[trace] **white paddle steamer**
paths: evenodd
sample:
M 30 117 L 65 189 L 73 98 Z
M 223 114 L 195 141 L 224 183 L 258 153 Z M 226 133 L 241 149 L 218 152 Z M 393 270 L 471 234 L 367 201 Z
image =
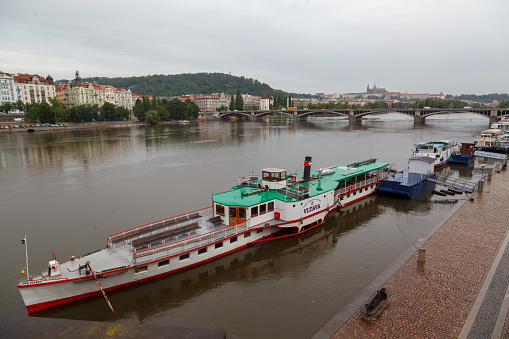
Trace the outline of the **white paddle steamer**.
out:
M 101 293 L 101 288 L 105 292 L 183 270 L 223 256 L 251 245 L 275 239 L 297 235 L 323 224 L 331 211 L 345 206 L 374 194 L 379 182 L 389 174 L 390 164 L 373 159 L 347 163 L 311 172 L 311 157 L 306 157 L 303 174 L 288 175 L 286 170 L 274 168 L 263 169 L 260 176 L 243 176 L 231 190 L 212 196 L 213 206 L 150 223 L 108 236 L 106 248 L 59 263 L 54 253 L 47 270 L 30 276 L 27 268 L 27 277 L 19 281 L 17 285 L 29 313 L 74 301 Z

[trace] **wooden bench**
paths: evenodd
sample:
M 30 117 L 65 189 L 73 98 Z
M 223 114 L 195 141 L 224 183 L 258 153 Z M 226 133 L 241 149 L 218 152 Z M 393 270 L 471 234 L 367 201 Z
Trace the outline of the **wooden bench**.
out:
M 200 214 L 197 212 L 193 212 L 195 213 L 192 213 L 188 215 L 188 219 L 191 220 L 198 218 L 200 218 Z
M 221 223 L 222 221 L 221 216 L 216 216 L 209 218 L 207 221 L 215 225 L 216 224 Z
M 189 233 L 198 229 L 201 228 L 198 224 L 198 221 L 190 224 L 158 233 L 156 233 L 147 237 L 140 238 L 132 241 L 132 247 L 138 248 L 165 240 L 165 239 L 178 236 L 182 234 Z

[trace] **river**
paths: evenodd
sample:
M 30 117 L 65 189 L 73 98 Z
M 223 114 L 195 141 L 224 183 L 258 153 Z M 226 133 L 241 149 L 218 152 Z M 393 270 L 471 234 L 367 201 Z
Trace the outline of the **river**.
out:
M 105 247 L 107 234 L 211 205 L 211 194 L 223 191 L 237 184 L 239 175 L 259 174 L 261 168 L 274 167 L 301 172 L 304 156 L 312 156 L 313 169 L 374 157 L 395 164 L 398 171 L 406 168 L 414 143 L 438 139 L 452 139 L 462 142 L 472 142 L 474 136 L 488 127 L 488 119 L 474 115 L 458 114 L 428 118 L 424 125 L 414 126 L 412 120 L 397 114 L 376 115 L 353 126 L 340 119 L 311 118 L 307 121 L 278 120 L 242 121 L 203 121 L 190 124 L 34 133 L 0 134 L 0 200 L 2 272 L 0 279 L 0 315 L 27 317 L 27 313 L 15 284 L 25 263 L 25 248 L 19 241 L 27 234 L 30 272 L 44 270 L 54 251 L 60 262 Z M 271 242 L 248 248 L 185 272 L 110 293 L 109 297 L 118 314 L 112 315 L 102 297 L 91 298 L 41 312 L 34 316 L 171 326 L 222 329 L 232 338 L 309 338 L 314 334 L 406 249 L 423 236 L 461 197 L 421 197 L 416 200 L 400 200 L 375 196 L 333 214 L 323 226 L 302 236 Z M 476 180 L 477 171 L 459 166 L 448 166 L 444 172 L 470 180 Z

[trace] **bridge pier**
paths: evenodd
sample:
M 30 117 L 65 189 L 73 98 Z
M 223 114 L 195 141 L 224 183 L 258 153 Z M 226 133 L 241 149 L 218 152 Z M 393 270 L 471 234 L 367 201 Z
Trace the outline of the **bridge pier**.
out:
M 414 124 L 424 124 L 425 122 L 425 117 L 419 116 L 414 116 Z
M 354 113 L 353 111 L 351 112 L 350 113 L 348 117 L 349 117 L 349 124 L 352 125 L 360 123 L 362 120 L 362 116 L 360 117 L 356 117 L 352 114 Z
M 497 115 L 497 110 L 491 110 L 489 118 L 489 124 L 492 125 L 490 124 L 495 123 L 499 121 L 500 121 L 500 120 Z

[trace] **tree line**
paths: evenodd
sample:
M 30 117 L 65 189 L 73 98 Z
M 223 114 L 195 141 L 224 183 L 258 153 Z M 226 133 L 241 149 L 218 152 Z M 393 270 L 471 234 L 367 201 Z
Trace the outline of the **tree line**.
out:
M 255 79 L 248 78 L 241 76 L 233 76 L 229 74 L 219 73 L 194 73 L 196 74 L 184 73 L 186 74 L 164 75 L 155 75 L 136 77 L 126 77 L 112 78 L 100 77 L 84 78 L 83 81 L 91 82 L 95 82 L 107 85 L 112 85 L 118 88 L 128 88 L 134 93 L 155 96 L 178 96 L 190 94 L 223 93 L 230 93 L 236 89 L 240 89 L 241 93 L 249 93 L 253 95 L 260 96 L 265 92 L 270 96 L 280 95 L 285 96 L 295 95 L 295 93 L 290 93 L 271 88 L 268 84 L 263 83 Z M 309 98 L 314 96 L 310 94 L 299 94 L 300 97 Z
M 162 120 L 183 120 L 196 119 L 199 114 L 199 107 L 194 103 L 189 100 L 183 101 L 176 99 L 170 101 L 153 97 L 150 100 L 147 96 L 143 96 L 141 100 L 138 99 L 133 109 L 135 115 L 139 121 L 145 121 L 150 124 L 154 124 Z

